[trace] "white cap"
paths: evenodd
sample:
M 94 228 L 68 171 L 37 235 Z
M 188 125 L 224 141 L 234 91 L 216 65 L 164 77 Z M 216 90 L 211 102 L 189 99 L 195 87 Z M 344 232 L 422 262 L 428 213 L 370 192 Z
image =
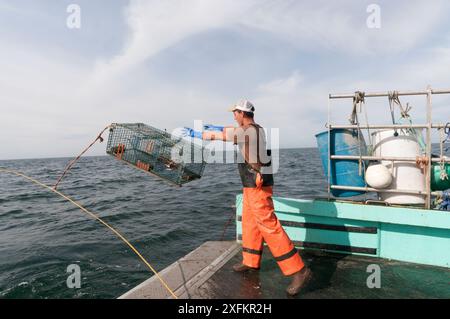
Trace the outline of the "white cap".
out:
M 236 110 L 240 110 L 246 112 L 253 112 L 255 111 L 255 107 L 254 106 L 250 101 L 246 100 L 242 100 L 240 101 L 232 106 L 232 107 L 228 110 L 232 112 Z

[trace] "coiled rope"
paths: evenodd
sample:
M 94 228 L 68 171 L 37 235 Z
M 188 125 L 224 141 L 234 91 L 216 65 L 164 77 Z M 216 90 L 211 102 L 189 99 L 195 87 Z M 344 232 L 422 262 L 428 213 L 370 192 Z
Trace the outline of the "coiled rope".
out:
M 175 299 L 178 299 L 174 292 L 171 290 L 167 284 L 161 277 L 158 273 L 142 255 L 124 236 L 111 226 L 99 217 L 85 208 L 81 205 L 69 197 L 55 189 L 36 180 L 26 175 L 16 171 L 4 168 L 0 168 L 0 173 L 7 173 L 22 177 L 30 181 L 35 184 L 40 186 L 62 197 L 73 204 L 79 208 L 84 212 L 99 222 L 110 230 L 126 244 L 145 264 L 155 275 L 159 279 L 162 284 Z

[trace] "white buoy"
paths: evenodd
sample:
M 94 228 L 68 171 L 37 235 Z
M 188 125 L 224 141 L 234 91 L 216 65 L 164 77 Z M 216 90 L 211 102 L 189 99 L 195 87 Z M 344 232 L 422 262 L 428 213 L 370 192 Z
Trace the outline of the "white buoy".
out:
M 384 165 L 380 164 L 375 164 L 377 165 L 372 165 L 367 168 L 365 175 L 366 182 L 370 187 L 379 189 L 383 189 L 388 187 L 391 185 L 393 178 L 390 172 Z

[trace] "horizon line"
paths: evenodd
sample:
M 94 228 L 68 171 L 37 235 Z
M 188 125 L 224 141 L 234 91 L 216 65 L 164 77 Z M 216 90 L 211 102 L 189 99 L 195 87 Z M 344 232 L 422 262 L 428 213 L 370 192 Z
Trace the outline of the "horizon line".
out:
M 0 161 L 6 161 L 23 160 L 52 159 L 63 159 L 74 158 L 79 155 L 74 155 L 76 156 L 62 156 L 38 157 L 34 157 L 14 158 L 10 158 L 0 159 Z M 306 146 L 304 147 L 287 147 L 279 148 L 280 150 L 299 149 L 317 148 L 317 146 Z M 103 154 L 101 155 L 88 155 L 82 156 L 83 158 L 88 157 L 94 157 L 111 156 L 107 154 Z

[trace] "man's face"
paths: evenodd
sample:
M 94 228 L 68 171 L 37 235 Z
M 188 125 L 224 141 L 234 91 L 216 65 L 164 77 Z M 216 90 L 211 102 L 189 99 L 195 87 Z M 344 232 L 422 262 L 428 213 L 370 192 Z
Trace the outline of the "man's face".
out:
M 243 121 L 243 112 L 235 111 L 233 113 L 235 121 L 240 125 L 242 125 Z

